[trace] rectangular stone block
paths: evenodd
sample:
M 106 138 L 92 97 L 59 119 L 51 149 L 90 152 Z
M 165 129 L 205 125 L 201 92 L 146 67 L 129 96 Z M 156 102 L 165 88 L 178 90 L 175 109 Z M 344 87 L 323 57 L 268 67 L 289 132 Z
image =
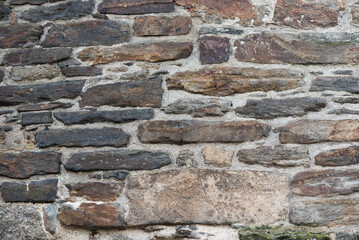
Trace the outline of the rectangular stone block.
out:
M 157 16 L 146 16 L 144 17 L 136 17 L 134 25 L 133 24 L 134 35 L 143 37 L 146 36 L 170 36 L 185 35 L 189 33 L 191 29 L 191 18 L 186 16 L 165 17 Z
M 39 26 L 31 24 L 20 24 L 18 25 L 4 25 L 0 26 L 0 48 L 16 48 L 21 47 L 27 43 L 30 42 L 35 42 L 39 41 L 43 32 L 43 30 L 41 26 Z
M 21 122 L 22 120 L 22 125 L 25 126 L 37 124 L 53 123 L 52 114 L 51 112 L 42 112 L 40 113 L 23 113 L 22 115 Z
M 353 77 L 348 77 L 346 76 L 342 77 L 338 77 L 320 76 L 322 77 L 318 77 L 314 80 L 310 89 L 310 91 L 324 91 L 328 90 L 333 91 L 345 91 L 351 93 L 355 93 L 355 94 L 359 93 L 359 78 Z
M 168 13 L 174 11 L 174 5 L 173 0 L 130 0 L 132 1 L 124 0 L 103 0 L 101 4 L 99 5 L 98 9 L 99 13 L 108 14 L 118 14 L 125 15 L 136 14 L 159 13 Z
M 124 182 L 122 183 L 112 183 L 92 182 L 80 182 L 78 183 L 66 184 L 66 186 L 69 191 L 70 196 L 77 197 L 81 197 L 89 201 L 105 201 L 103 202 L 115 201 L 116 199 L 121 193 L 124 187 Z
M 323 152 L 315 156 L 315 163 L 316 165 L 325 166 L 343 166 L 350 165 L 359 164 L 359 146 L 351 146 L 351 147 L 332 150 L 331 151 Z

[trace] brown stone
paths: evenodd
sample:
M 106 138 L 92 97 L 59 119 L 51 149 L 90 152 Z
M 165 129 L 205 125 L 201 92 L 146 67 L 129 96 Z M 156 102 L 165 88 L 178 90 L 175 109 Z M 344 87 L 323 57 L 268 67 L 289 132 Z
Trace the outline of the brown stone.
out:
M 93 106 L 97 107 L 103 105 L 117 106 L 124 107 L 160 107 L 161 105 L 163 93 L 162 84 L 162 77 L 157 77 L 148 79 L 123 82 L 95 86 L 90 88 L 85 92 L 81 93 L 82 99 L 80 102 L 80 107 L 89 106 Z
M 322 142 L 335 141 L 341 142 L 342 141 L 355 141 L 359 140 L 359 121 L 351 119 L 345 120 L 339 120 L 335 121 L 329 120 L 301 120 L 283 127 L 275 129 L 275 132 L 279 132 L 279 135 L 281 143 L 298 143 L 305 144 Z
M 52 103 L 44 104 L 34 104 L 24 105 L 17 108 L 17 111 L 20 112 L 38 111 L 51 110 L 61 108 L 70 108 L 74 105 L 70 103 L 54 102 L 50 102 Z
M 357 170 L 329 170 L 317 171 L 311 170 L 313 171 L 306 171 L 298 173 L 295 175 L 291 182 L 292 192 L 295 194 L 314 197 L 315 196 L 323 196 L 325 197 L 339 195 L 346 195 L 355 193 L 359 191 L 359 183 L 358 185 L 359 171 Z
M 113 183 L 91 182 L 86 182 L 84 183 L 83 183 L 66 184 L 66 186 L 69 190 L 70 196 L 78 196 L 90 201 L 104 201 L 106 202 L 111 201 L 115 201 L 122 191 L 123 187 L 124 187 L 124 183 Z
M 235 56 L 239 61 L 258 63 L 280 63 L 303 64 L 355 64 L 359 63 L 359 48 L 358 33 L 339 32 L 321 33 L 282 33 L 262 32 L 248 35 L 243 38 L 236 41 L 234 45 L 236 49 Z
M 173 0 L 105 0 L 99 5 L 98 9 L 99 13 L 110 14 L 120 14 L 124 15 L 133 14 L 160 13 L 168 13 L 174 11 L 174 7 Z
M 279 145 L 275 146 L 262 146 L 252 149 L 240 149 L 237 155 L 239 161 L 248 164 L 255 164 L 262 165 L 268 167 L 296 167 L 300 166 L 309 167 L 310 165 L 310 158 L 307 149 L 302 147 L 290 147 Z
M 268 136 L 271 128 L 268 125 L 260 123 L 256 121 L 220 121 L 216 122 L 188 120 L 170 120 L 168 121 L 149 121 L 139 125 L 139 131 L 138 136 L 141 142 L 146 143 L 167 143 L 178 144 L 201 143 L 207 143 L 218 142 L 229 143 L 251 141 L 256 141 Z
M 352 7 L 351 11 L 352 15 L 352 24 L 357 25 L 359 25 L 359 2 L 356 2 Z
M 331 1 L 325 0 L 308 1 L 298 0 L 278 0 L 275 7 L 274 16 L 273 20 L 280 25 L 284 25 L 304 29 L 318 27 L 330 27 L 338 25 L 338 20 L 340 5 L 340 1 L 338 0 Z
M 43 65 L 30 66 L 22 67 L 12 67 L 11 71 L 10 72 L 10 78 L 15 81 L 34 81 L 44 79 L 52 79 L 59 76 L 60 74 L 60 68 L 56 65 L 45 64 Z
M 337 227 L 341 226 L 346 227 L 351 226 L 357 226 L 359 222 L 359 203 L 358 199 L 331 199 L 327 200 L 314 200 L 295 202 L 290 206 L 289 220 L 292 224 L 299 225 L 314 227 L 322 226 L 333 227 Z
M 126 42 L 128 42 L 130 38 L 130 31 L 128 23 L 124 22 L 120 22 L 111 20 L 97 20 L 93 21 L 90 21 L 53 25 L 49 30 L 45 38 L 42 42 L 43 47 L 72 47 L 81 46 L 104 45 L 111 45 Z
M 206 146 L 201 151 L 204 158 L 204 162 L 207 164 L 213 165 L 217 167 L 230 167 L 232 163 L 232 159 L 234 152 L 232 151 L 228 151 L 216 148 L 217 147 L 210 146 Z
M 43 32 L 42 27 L 40 26 L 35 25 L 31 24 L 22 24 L 18 25 L 4 25 L 0 26 L 0 48 L 17 48 L 22 46 L 26 44 L 27 43 L 36 42 L 41 39 L 40 38 Z
M 50 152 L 23 152 L 21 153 L 0 153 L 0 163 L 1 161 L 0 170 L 0 176 L 6 176 L 12 178 L 17 178 L 21 179 L 28 178 L 34 175 L 39 175 L 60 173 L 61 155 L 60 153 Z
M 316 165 L 325 166 L 343 166 L 350 165 L 359 164 L 359 146 L 351 146 L 351 147 L 332 150 L 327 152 L 323 152 L 315 156 L 315 163 Z
M 68 205 L 64 204 L 60 207 L 58 217 L 59 221 L 63 224 L 69 226 L 74 226 L 82 228 L 91 230 L 102 229 L 126 229 L 126 223 L 123 217 L 124 212 L 121 206 L 117 204 L 113 203 L 97 204 L 93 203 L 82 203 L 78 208 L 74 208 Z
M 92 64 L 103 64 L 116 61 L 141 61 L 158 62 L 176 60 L 184 58 L 188 58 L 192 52 L 193 47 L 192 43 L 186 42 L 158 42 L 156 43 L 128 44 L 126 44 L 116 47 L 93 47 L 87 48 L 83 50 L 78 54 L 78 58 L 84 61 L 88 62 Z
M 135 22 L 133 26 L 134 34 L 136 36 L 170 36 L 185 35 L 189 33 L 191 29 L 191 18 L 184 16 L 167 17 L 155 16 L 148 16 L 144 17 L 136 17 Z
M 226 38 L 214 36 L 205 36 L 200 38 L 200 59 L 202 64 L 216 64 L 226 62 L 228 61 L 231 54 L 231 47 L 229 39 L 230 38 Z
M 67 67 L 62 67 L 61 69 L 61 73 L 66 77 L 87 76 L 94 76 L 101 75 L 102 73 L 102 69 L 97 67 L 91 66 L 69 66 Z
M 167 85 L 169 89 L 184 90 L 193 93 L 215 96 L 225 96 L 232 95 L 236 93 L 242 93 L 258 91 L 283 91 L 297 88 L 301 86 L 302 82 L 303 76 L 300 72 L 283 69 L 273 69 L 269 70 L 254 68 L 208 68 L 198 71 L 190 72 L 179 72 L 167 79 Z
M 205 224 L 227 224 L 237 222 L 245 224 L 254 222 L 258 224 L 269 224 L 285 219 L 289 190 L 287 177 L 281 174 L 265 172 L 214 170 L 181 169 L 179 170 L 168 170 L 157 173 L 149 173 L 133 175 L 128 177 L 127 195 L 130 207 L 127 222 L 129 226 L 137 226 L 163 224 L 188 224 L 192 223 Z

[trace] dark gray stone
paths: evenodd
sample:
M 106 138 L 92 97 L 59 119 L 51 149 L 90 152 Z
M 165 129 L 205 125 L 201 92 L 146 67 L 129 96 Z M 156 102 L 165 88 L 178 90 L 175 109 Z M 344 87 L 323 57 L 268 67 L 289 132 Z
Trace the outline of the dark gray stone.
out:
M 159 13 L 168 13 L 174 11 L 174 5 L 173 0 L 150 0 L 152 1 L 142 0 L 121 1 L 113 0 L 105 0 L 99 5 L 98 9 L 99 13 L 108 14 L 119 14 L 123 15 L 134 14 Z
M 202 64 L 216 64 L 226 62 L 228 61 L 231 54 L 231 45 L 229 39 L 230 38 L 226 38 L 214 36 L 205 36 L 200 38 L 200 59 Z
M 243 30 L 229 27 L 201 27 L 200 30 L 199 34 L 202 35 L 219 35 L 226 34 L 235 35 L 239 35 L 243 34 L 244 31 Z
M 332 77 L 324 76 L 322 77 L 317 77 L 312 84 L 310 91 L 324 91 L 328 90 L 333 91 L 344 91 L 352 93 L 359 93 L 359 78 L 353 77 Z
M 344 108 L 340 109 L 335 109 L 328 112 L 330 114 L 334 114 L 338 115 L 345 114 L 351 114 L 356 115 L 354 114 L 359 114 L 359 111 L 355 110 L 348 109 Z
M 340 104 L 347 104 L 345 103 L 352 104 L 358 104 L 359 102 L 359 97 L 337 97 L 333 98 L 333 101 Z
M 51 204 L 43 207 L 43 220 L 46 231 L 51 232 L 49 233 L 54 234 L 56 231 L 57 213 L 57 210 L 58 208 L 56 204 Z
M 43 112 L 39 113 L 23 113 L 22 116 L 22 125 L 25 126 L 31 125 L 38 124 L 52 123 L 53 121 L 51 112 Z
M 353 75 L 353 70 L 337 70 L 332 72 L 333 74 L 342 75 Z
M 0 26 L 0 48 L 17 48 L 21 47 L 27 43 L 32 42 L 36 42 L 41 39 L 40 38 L 43 32 L 42 27 L 37 25 L 31 24 L 20 24 L 16 25 L 6 25 Z
M 32 104 L 19 106 L 17 109 L 18 112 L 23 112 L 38 111 L 51 110 L 61 108 L 59 109 L 66 108 L 70 108 L 74 105 L 71 103 L 53 102 L 46 104 Z
M 0 21 L 3 21 L 8 19 L 10 15 L 11 11 L 11 9 L 7 6 L 5 6 L 5 5 L 1 3 L 0 6 Z
M 86 76 L 94 76 L 101 75 L 102 73 L 102 69 L 97 67 L 91 66 L 68 66 L 70 67 L 65 67 L 61 68 L 61 71 L 63 75 L 67 77 Z

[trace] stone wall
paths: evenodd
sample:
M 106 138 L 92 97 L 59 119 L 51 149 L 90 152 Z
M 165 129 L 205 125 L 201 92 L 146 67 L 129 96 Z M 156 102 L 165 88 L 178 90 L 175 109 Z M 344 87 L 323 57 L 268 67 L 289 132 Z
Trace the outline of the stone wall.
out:
M 1 0 L 0 8 L 0 239 L 7 240 L 77 239 L 82 240 L 152 240 L 191 239 L 225 240 L 276 239 L 358 239 L 359 223 L 359 96 L 359 2 L 348 0 L 61 0 Z

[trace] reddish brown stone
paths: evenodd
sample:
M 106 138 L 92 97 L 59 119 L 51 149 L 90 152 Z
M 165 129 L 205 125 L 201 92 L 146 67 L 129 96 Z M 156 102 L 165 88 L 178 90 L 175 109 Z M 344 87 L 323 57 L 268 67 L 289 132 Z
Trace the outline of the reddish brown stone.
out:
M 293 193 L 300 195 L 307 196 L 325 196 L 346 195 L 358 192 L 359 190 L 359 184 L 357 183 L 359 178 L 359 170 L 325 170 L 323 171 L 308 171 L 297 173 L 291 181 L 291 185 Z
M 282 63 L 305 64 L 355 64 L 359 63 L 359 50 L 358 33 L 335 32 L 331 33 L 281 33 L 263 32 L 248 35 L 245 37 L 236 41 L 234 45 L 236 49 L 235 56 L 239 61 L 259 63 Z
M 174 7 L 173 0 L 105 0 L 99 5 L 98 9 L 99 13 L 110 14 L 121 14 L 125 15 L 132 14 L 159 13 L 168 13 L 174 11 Z
M 333 1 L 321 0 L 314 1 L 292 0 L 278 0 L 275 7 L 274 16 L 273 20 L 280 25 L 293 26 L 291 27 L 301 28 L 328 27 L 336 26 L 338 24 L 338 20 L 340 5 L 340 0 Z
M 182 121 L 151 121 L 143 123 L 139 127 L 139 132 L 138 136 L 141 142 L 146 143 L 172 143 L 179 144 L 220 142 L 235 142 L 256 141 L 268 136 L 270 130 L 270 126 L 254 121 L 248 121 L 238 122 L 234 121 L 226 122 L 213 122 L 184 120 Z
M 169 17 L 151 16 L 147 16 L 145 17 L 137 17 L 133 26 L 134 34 L 136 36 L 168 36 L 185 35 L 189 33 L 191 29 L 191 18 L 184 16 Z
M 103 64 L 116 61 L 141 61 L 158 62 L 182 59 L 183 58 L 188 58 L 192 52 L 193 47 L 192 43 L 186 42 L 159 42 L 157 43 L 131 44 L 122 45 L 118 47 L 93 47 L 87 48 L 83 50 L 78 54 L 78 58 L 84 61 L 88 62 L 92 64 Z
M 22 46 L 27 43 L 34 42 L 38 41 L 40 38 L 43 32 L 42 27 L 40 26 L 35 25 L 31 24 L 22 24 L 20 25 L 6 25 L 0 26 L 0 48 L 17 48 Z
M 316 165 L 327 166 L 343 166 L 350 165 L 359 164 L 359 146 L 354 146 L 346 148 L 338 149 L 337 149 L 330 151 L 321 153 L 315 156 L 315 163 Z
M 298 143 L 305 144 L 322 142 L 335 141 L 359 141 L 359 121 L 350 119 L 346 120 L 339 120 L 335 121 L 327 120 L 301 120 L 283 127 L 275 129 L 275 132 L 279 132 L 279 135 L 281 143 Z
M 34 175 L 54 174 L 60 172 L 61 154 L 53 152 L 24 152 L 22 153 L 15 154 L 9 153 L 0 153 L 0 176 L 6 176 L 12 178 L 21 178 L 19 179 L 28 178 Z
M 55 102 L 51 102 L 53 103 L 43 104 L 34 104 L 24 105 L 17 108 L 17 111 L 20 112 L 38 111 L 51 110 L 61 108 L 69 108 L 73 106 L 73 104 L 69 103 Z
M 200 39 L 200 59 L 202 64 L 214 64 L 226 62 L 228 61 L 231 53 L 230 47 L 230 43 L 228 38 L 225 38 L 213 36 L 205 36 Z
M 167 85 L 169 89 L 184 90 L 193 93 L 215 96 L 225 96 L 232 95 L 236 93 L 243 93 L 257 91 L 283 91 L 298 88 L 302 82 L 303 76 L 300 72 L 283 69 L 273 69 L 269 70 L 254 68 L 207 68 L 199 71 L 189 72 L 179 72 L 167 79 Z
M 124 183 L 112 183 L 92 182 L 88 182 L 86 183 L 85 183 L 66 184 L 66 186 L 69 190 L 70 196 L 76 196 L 85 198 L 86 200 L 93 201 L 104 201 L 106 202 L 111 201 L 115 201 L 122 191 L 123 187 L 124 187 Z
M 95 86 L 82 93 L 82 99 L 80 102 L 80 107 L 89 106 L 93 106 L 97 107 L 103 105 L 117 106 L 126 107 L 160 107 L 161 105 L 163 92 L 162 85 L 162 77 L 150 78 L 152 79 L 136 80 L 132 81 L 109 84 Z
M 61 223 L 68 226 L 74 226 L 91 230 L 102 229 L 126 229 L 126 223 L 123 216 L 123 211 L 121 206 L 117 204 L 113 203 L 100 204 L 90 203 L 82 203 L 79 207 L 75 209 L 69 205 L 63 204 L 59 210 L 58 218 Z

